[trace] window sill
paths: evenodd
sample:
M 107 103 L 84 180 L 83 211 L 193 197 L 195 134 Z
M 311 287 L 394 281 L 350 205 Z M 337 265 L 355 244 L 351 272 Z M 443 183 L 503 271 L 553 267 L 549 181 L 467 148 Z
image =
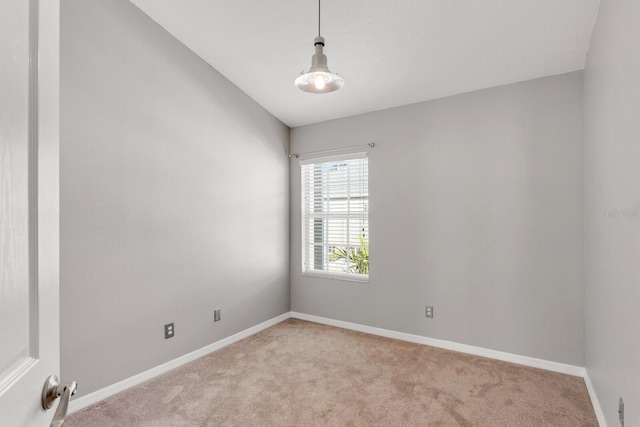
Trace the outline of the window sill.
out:
M 331 279 L 345 281 L 361 283 L 369 283 L 369 275 L 351 274 L 330 273 L 322 272 L 309 271 L 307 272 L 303 272 L 302 275 L 304 277 L 311 277 L 327 279 Z

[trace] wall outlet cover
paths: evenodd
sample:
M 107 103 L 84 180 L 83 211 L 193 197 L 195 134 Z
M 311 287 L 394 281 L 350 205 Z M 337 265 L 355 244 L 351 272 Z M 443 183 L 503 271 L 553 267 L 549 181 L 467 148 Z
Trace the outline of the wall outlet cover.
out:
M 434 316 L 433 310 L 433 306 L 425 306 L 425 314 L 427 318 L 433 318 Z
M 174 327 L 174 323 L 168 323 L 170 324 L 165 324 L 165 339 L 168 339 L 173 337 L 175 332 Z

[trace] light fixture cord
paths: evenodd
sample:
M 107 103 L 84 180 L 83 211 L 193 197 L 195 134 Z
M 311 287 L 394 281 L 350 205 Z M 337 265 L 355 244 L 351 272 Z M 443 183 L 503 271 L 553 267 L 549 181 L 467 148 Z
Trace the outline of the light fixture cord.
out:
M 320 31 L 320 15 L 321 11 L 320 6 L 320 1 L 322 0 L 318 0 L 318 37 L 320 37 L 321 36 Z

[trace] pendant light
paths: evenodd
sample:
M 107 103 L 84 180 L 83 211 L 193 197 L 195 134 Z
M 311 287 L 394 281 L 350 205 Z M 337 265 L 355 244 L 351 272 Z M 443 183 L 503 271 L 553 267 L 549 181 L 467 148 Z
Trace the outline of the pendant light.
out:
M 318 37 L 314 38 L 315 53 L 312 57 L 312 64 L 309 72 L 303 73 L 295 80 L 296 87 L 306 92 L 319 94 L 333 92 L 343 87 L 344 83 L 344 79 L 338 75 L 330 71 L 327 65 L 327 56 L 323 53 L 324 43 L 324 39 L 320 34 L 320 0 L 318 0 Z

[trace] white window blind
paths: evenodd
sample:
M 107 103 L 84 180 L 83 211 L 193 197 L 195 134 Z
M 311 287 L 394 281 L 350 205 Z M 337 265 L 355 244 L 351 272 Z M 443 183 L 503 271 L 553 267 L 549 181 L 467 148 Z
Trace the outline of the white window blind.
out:
M 302 211 L 302 273 L 364 281 L 368 280 L 369 266 L 369 232 L 368 215 L 369 205 L 368 182 L 368 159 L 365 152 L 343 156 L 308 160 L 301 163 Z

